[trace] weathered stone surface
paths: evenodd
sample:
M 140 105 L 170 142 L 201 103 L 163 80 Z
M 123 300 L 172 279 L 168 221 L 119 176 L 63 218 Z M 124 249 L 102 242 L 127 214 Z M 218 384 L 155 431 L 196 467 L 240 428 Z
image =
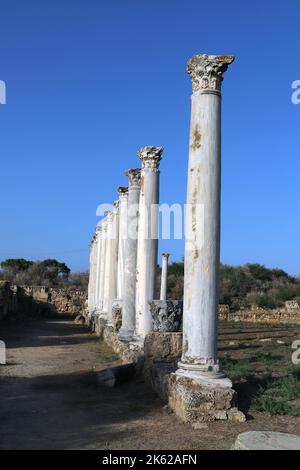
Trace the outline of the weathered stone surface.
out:
M 169 398 L 169 404 L 175 413 L 182 421 L 191 423 L 200 422 L 208 422 L 216 420 L 229 420 L 230 410 L 236 407 L 237 396 L 235 391 L 231 387 L 204 386 L 185 376 L 179 376 L 175 374 L 171 374 L 169 381 L 169 388 L 168 392 Z
M 292 434 L 278 432 L 260 431 L 252 431 L 239 434 L 236 440 L 233 448 L 236 450 L 300 450 L 300 436 Z
M 123 362 L 134 362 L 138 363 L 139 359 L 140 351 L 134 351 L 130 350 L 127 343 L 120 341 L 115 330 L 113 326 L 106 324 L 103 328 L 103 333 L 102 331 L 103 338 L 107 344 L 109 344 L 115 352 L 121 356 Z
M 112 309 L 112 324 L 115 331 L 118 332 L 120 329 L 122 325 L 122 302 L 121 300 L 117 300 L 113 302 Z
M 236 408 L 231 408 L 233 409 L 228 410 L 227 414 L 228 420 L 235 422 L 245 422 L 246 420 L 246 416 L 240 411 Z
M 22 288 L 26 294 L 32 297 L 35 301 L 48 303 L 48 304 L 52 305 L 54 310 L 59 314 L 74 315 L 74 316 L 80 314 L 84 312 L 86 308 L 87 293 L 83 291 L 76 290 L 69 288 L 50 288 L 42 286 L 22 286 Z
M 144 346 L 144 351 L 147 361 L 156 362 L 170 362 L 178 360 L 180 358 L 182 350 L 182 333 L 178 332 L 173 333 L 169 332 L 168 333 L 158 332 L 151 332 L 146 336 Z
M 149 302 L 150 310 L 152 316 L 153 322 L 153 331 L 168 332 L 177 332 L 182 330 L 183 301 L 178 300 L 153 300 Z
M 171 373 L 176 371 L 178 358 L 180 358 L 182 349 L 182 332 L 169 332 L 165 333 L 161 332 L 151 332 L 146 336 L 144 344 L 144 354 L 143 373 L 146 379 L 163 401 L 168 402 L 169 384 Z

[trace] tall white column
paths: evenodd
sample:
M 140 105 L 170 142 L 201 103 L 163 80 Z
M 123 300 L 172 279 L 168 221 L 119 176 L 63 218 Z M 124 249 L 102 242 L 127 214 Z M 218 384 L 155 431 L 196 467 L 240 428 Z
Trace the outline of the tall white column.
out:
M 106 218 L 104 218 L 101 225 L 102 227 L 101 249 L 100 273 L 100 277 L 99 298 L 99 307 L 100 313 L 101 315 L 103 311 L 104 299 L 104 295 L 105 273 L 106 252 L 107 236 L 107 222 Z
M 92 302 L 92 289 L 93 265 L 93 259 L 94 239 L 93 237 L 90 243 L 90 248 L 89 267 L 89 274 L 88 293 L 88 313 L 90 317 L 92 314 L 93 307 Z
M 220 372 L 217 354 L 218 292 L 218 277 L 220 257 L 220 205 L 221 161 L 221 88 L 222 76 L 234 58 L 230 56 L 219 56 L 197 55 L 191 58 L 187 65 L 187 71 L 191 77 L 193 86 L 190 131 L 187 201 L 185 255 L 183 334 L 183 351 L 177 374 L 191 377 L 205 382 L 210 381 L 226 386 L 231 386 L 230 381 Z
M 135 311 L 136 289 L 136 273 L 137 257 L 139 209 L 140 187 L 141 179 L 140 175 L 141 171 L 140 169 L 128 169 L 125 174 L 128 176 L 128 195 L 127 218 L 127 235 L 125 253 L 125 267 L 124 288 L 124 292 L 122 310 L 122 325 L 118 335 L 119 339 L 126 341 L 131 341 L 135 327 Z
M 119 222 L 118 220 L 119 216 L 118 211 L 118 200 L 114 204 L 115 208 L 111 211 L 108 211 L 107 219 L 108 223 L 107 234 L 107 244 L 106 253 L 105 270 L 104 301 L 104 305 L 102 313 L 106 318 L 109 324 L 111 324 L 112 316 L 112 302 L 116 299 L 117 293 L 117 275 L 118 253 L 118 226 Z
M 96 229 L 97 248 L 96 255 L 96 270 L 95 291 L 95 313 L 99 314 L 100 312 L 100 271 L 102 252 L 102 228 L 99 224 Z
M 94 235 L 91 242 L 90 249 L 91 257 L 90 267 L 89 288 L 89 313 L 90 317 L 94 312 L 95 308 L 95 293 L 96 271 L 96 263 L 97 241 L 96 236 L 94 233 Z
M 168 268 L 168 259 L 170 255 L 169 253 L 163 253 L 161 254 L 162 258 L 162 262 L 161 279 L 161 285 L 160 296 L 160 300 L 166 300 L 167 298 L 167 288 Z
M 136 154 L 140 157 L 142 165 L 141 174 L 141 186 L 139 210 L 140 213 L 138 235 L 137 272 L 136 301 L 136 322 L 135 339 L 139 342 L 143 343 L 144 338 L 152 329 L 152 319 L 149 308 L 149 300 L 153 300 L 155 296 L 156 275 L 157 261 L 158 236 L 159 192 L 159 165 L 163 149 L 162 147 L 155 147 L 145 146 Z
M 106 211 L 106 234 L 105 267 L 104 277 L 103 294 L 103 301 L 102 316 L 107 320 L 111 302 L 111 294 L 110 296 L 111 288 L 110 278 L 111 274 L 111 258 L 112 246 L 111 241 L 113 228 L 112 227 L 113 214 L 112 211 Z
M 126 250 L 127 228 L 127 216 L 128 194 L 128 187 L 118 187 L 119 199 L 119 230 L 118 251 L 118 255 L 117 294 L 117 299 L 122 301 L 124 294 L 125 265 Z

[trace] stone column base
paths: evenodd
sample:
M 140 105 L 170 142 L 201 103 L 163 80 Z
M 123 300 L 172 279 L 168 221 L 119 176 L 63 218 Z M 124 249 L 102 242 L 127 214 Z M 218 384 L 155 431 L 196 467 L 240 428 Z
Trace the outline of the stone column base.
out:
M 140 336 L 134 334 L 130 342 L 129 341 L 129 346 L 130 350 L 135 351 L 143 351 L 144 347 L 144 338 Z
M 118 333 L 118 339 L 121 341 L 128 342 L 132 340 L 134 332 L 135 331 L 124 328 L 121 327 Z
M 184 376 L 174 373 L 170 375 L 169 388 L 169 406 L 180 419 L 184 422 L 192 423 L 207 422 L 218 420 L 224 420 L 245 421 L 246 419 L 243 413 L 238 410 L 236 406 L 237 398 L 236 392 L 230 387 L 210 384 Z
M 102 337 L 104 332 L 105 327 L 107 322 L 105 318 L 101 316 L 98 315 L 94 317 L 93 327 L 93 331 L 97 334 L 95 335 Z

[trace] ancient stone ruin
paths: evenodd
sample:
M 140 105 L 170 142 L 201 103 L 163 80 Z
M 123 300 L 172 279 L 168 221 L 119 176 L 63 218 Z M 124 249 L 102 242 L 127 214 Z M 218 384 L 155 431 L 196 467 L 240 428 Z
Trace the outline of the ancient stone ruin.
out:
M 192 81 L 192 100 L 189 154 L 185 252 L 184 302 L 167 300 L 168 253 L 163 253 L 160 299 L 155 299 L 155 288 L 158 241 L 159 167 L 163 152 L 163 147 L 145 146 L 136 153 L 141 161 L 141 168 L 127 170 L 128 186 L 118 188 L 119 198 L 97 227 L 90 245 L 90 277 L 86 320 L 123 358 L 125 362 L 133 361 L 160 395 L 184 422 L 209 421 L 219 419 L 245 420 L 244 416 L 236 407 L 236 393 L 232 388 L 232 384 L 219 367 L 217 344 L 218 316 L 218 272 L 220 259 L 220 186 L 221 148 L 221 86 L 224 74 L 234 58 L 230 56 L 195 55 L 188 61 L 187 71 Z
M 7 281 L 0 281 L 0 320 L 14 320 L 29 317 L 42 317 L 54 315 L 62 315 L 79 316 L 85 310 L 86 302 L 86 293 L 83 291 L 65 288 L 53 288 L 41 286 L 16 286 Z

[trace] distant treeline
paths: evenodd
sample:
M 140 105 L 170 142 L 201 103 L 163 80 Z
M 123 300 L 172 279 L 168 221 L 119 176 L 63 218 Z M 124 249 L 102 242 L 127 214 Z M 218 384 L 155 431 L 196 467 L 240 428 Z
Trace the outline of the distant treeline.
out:
M 220 303 L 229 305 L 232 310 L 236 310 L 242 307 L 248 307 L 255 304 L 261 307 L 270 308 L 276 308 L 282 306 L 285 301 L 294 299 L 300 301 L 300 279 L 295 277 L 291 276 L 282 269 L 269 269 L 260 264 L 247 264 L 240 266 L 220 265 Z M 169 265 L 169 277 L 168 281 L 169 289 L 169 297 L 176 299 L 183 298 L 183 292 L 184 262 L 175 262 Z
M 281 269 L 269 269 L 260 264 L 247 264 L 240 266 L 220 265 L 220 303 L 229 305 L 232 310 L 236 310 L 242 307 L 248 307 L 255 304 L 261 307 L 270 308 L 276 308 L 282 306 L 285 301 L 296 299 L 300 304 L 300 279 L 292 276 Z M 48 259 L 40 261 L 31 261 L 24 259 L 8 259 L 1 262 L 0 279 L 10 281 L 18 285 L 41 285 L 51 287 L 73 287 L 82 290 L 86 290 L 88 285 L 88 272 L 71 272 L 67 265 L 54 259 Z M 168 297 L 174 299 L 183 299 L 184 262 L 174 262 L 169 264 L 168 287 Z M 158 296 L 160 280 L 160 268 L 158 278 Z
M 65 263 L 57 261 L 56 259 L 48 259 L 40 261 L 33 261 L 20 258 L 15 258 L 13 259 L 8 259 L 0 263 L 1 268 L 0 275 L 0 280 L 7 280 L 17 285 L 30 286 L 63 287 L 73 287 L 82 290 L 86 290 L 88 283 L 88 273 L 86 272 L 71 273 L 70 269 Z

